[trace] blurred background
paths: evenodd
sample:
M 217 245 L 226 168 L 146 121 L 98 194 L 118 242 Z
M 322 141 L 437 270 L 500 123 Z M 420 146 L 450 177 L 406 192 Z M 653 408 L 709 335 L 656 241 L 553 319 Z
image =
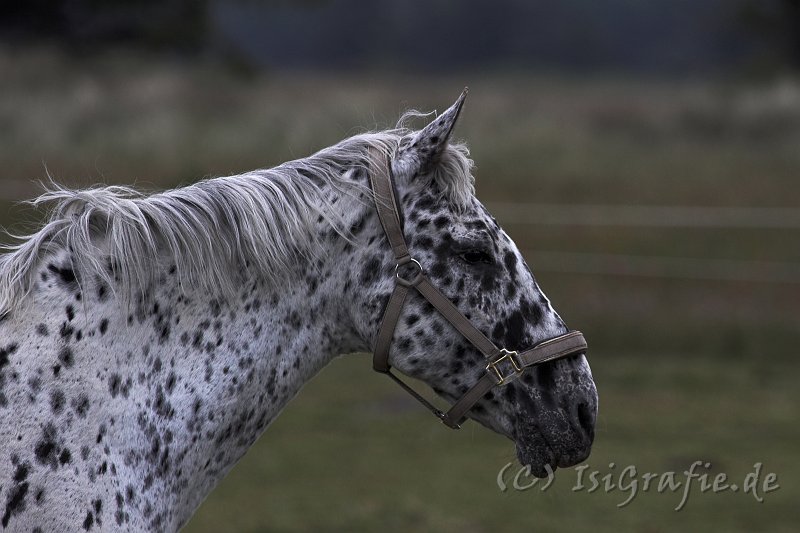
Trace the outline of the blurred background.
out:
M 499 491 L 496 475 L 515 456 L 512 443 L 475 425 L 454 433 L 435 421 L 396 386 L 372 372 L 366 354 L 340 358 L 311 382 L 200 509 L 186 531 L 568 531 L 795 531 L 798 523 L 798 385 L 800 327 L 800 2 L 794 0 L 714 0 L 408 1 L 30 0 L 0 7 L 0 225 L 22 232 L 42 215 L 16 203 L 39 193 L 34 181 L 49 174 L 65 184 L 126 183 L 153 190 L 267 166 L 307 155 L 354 133 L 392 125 L 405 108 L 443 111 L 467 84 L 471 91 L 456 134 L 469 142 L 475 160 L 478 194 L 522 248 L 539 281 L 568 324 L 585 332 L 601 401 L 595 446 L 587 464 L 617 481 L 623 467 L 634 464 L 639 472 L 685 471 L 697 459 L 711 464 L 706 471 L 740 480 L 758 463 L 778 476 L 779 489 L 758 502 L 750 494 L 701 492 L 696 484 L 684 509 L 675 511 L 682 494 L 651 490 L 618 509 L 631 491 L 574 491 L 578 473 L 561 469 L 549 490 Z

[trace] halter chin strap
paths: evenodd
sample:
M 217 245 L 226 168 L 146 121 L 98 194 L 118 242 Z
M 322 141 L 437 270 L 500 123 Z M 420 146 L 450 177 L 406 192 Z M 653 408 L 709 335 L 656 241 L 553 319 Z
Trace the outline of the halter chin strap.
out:
M 396 262 L 395 273 L 395 286 L 386 307 L 376 340 L 373 357 L 373 367 L 375 371 L 386 374 L 430 410 L 449 427 L 459 429 L 469 409 L 494 387 L 504 385 L 518 378 L 526 368 L 557 359 L 585 352 L 587 345 L 582 332 L 574 331 L 544 341 L 520 353 L 497 347 L 460 312 L 450 300 L 431 284 L 419 262 L 411 257 L 403 233 L 392 179 L 391 164 L 386 156 L 373 151 L 371 155 L 372 170 L 369 174 L 375 202 L 381 224 L 390 244 Z M 414 288 L 458 331 L 485 356 L 487 361 L 485 374 L 446 412 L 440 411 L 392 372 L 389 362 L 389 353 L 395 330 L 408 294 Z

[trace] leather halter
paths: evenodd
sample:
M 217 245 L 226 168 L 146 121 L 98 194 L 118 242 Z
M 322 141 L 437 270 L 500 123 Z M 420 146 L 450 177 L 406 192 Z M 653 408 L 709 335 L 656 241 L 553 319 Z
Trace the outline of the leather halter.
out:
M 403 234 L 398 205 L 393 183 L 391 164 L 386 155 L 371 153 L 373 168 L 369 174 L 373 194 L 380 221 L 391 247 L 396 262 L 395 273 L 395 286 L 386 307 L 376 340 L 373 357 L 373 369 L 389 376 L 451 428 L 459 429 L 469 409 L 495 386 L 502 386 L 516 379 L 528 368 L 542 363 L 585 352 L 587 345 L 582 332 L 574 331 L 543 341 L 520 353 L 497 347 L 462 314 L 449 299 L 431 284 L 419 262 L 411 257 Z M 415 289 L 441 313 L 443 317 L 487 358 L 486 373 L 446 412 L 440 411 L 392 372 L 389 362 L 389 353 L 395 329 L 410 289 Z

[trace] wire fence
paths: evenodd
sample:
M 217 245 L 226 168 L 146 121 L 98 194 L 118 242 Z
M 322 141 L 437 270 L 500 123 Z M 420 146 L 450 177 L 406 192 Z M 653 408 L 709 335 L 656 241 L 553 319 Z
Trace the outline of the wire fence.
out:
M 494 203 L 487 206 L 503 224 L 533 225 L 707 229 L 800 230 L 800 208 L 725 207 L 668 206 L 504 203 Z M 555 251 L 525 250 L 536 270 L 563 273 L 636 277 L 796 284 L 800 283 L 800 264 L 789 262 L 674 257 Z
M 800 208 L 762 207 L 714 207 L 576 204 L 496 203 L 491 203 L 486 206 L 497 218 L 508 224 L 580 226 L 616 226 L 639 227 L 749 229 L 800 229 Z
M 704 259 L 593 253 L 522 250 L 535 270 L 562 273 L 695 280 L 780 283 L 795 284 L 800 283 L 800 263 L 715 259 Z

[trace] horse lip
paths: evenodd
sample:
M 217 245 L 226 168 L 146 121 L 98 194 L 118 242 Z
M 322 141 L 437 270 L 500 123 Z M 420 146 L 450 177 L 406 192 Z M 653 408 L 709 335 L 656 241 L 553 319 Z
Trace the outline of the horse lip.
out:
M 520 464 L 529 469 L 531 475 L 537 478 L 544 478 L 550 476 L 560 466 L 560 460 L 553 451 L 549 444 L 545 444 L 546 453 L 538 458 L 535 451 L 517 441 L 516 444 L 516 453 Z
M 538 423 L 528 425 L 524 424 L 516 424 L 513 430 L 512 440 L 515 442 L 518 461 L 524 466 L 530 466 L 531 474 L 537 477 L 544 477 L 550 475 L 558 468 L 567 468 L 583 462 L 591 453 L 593 437 L 578 429 L 575 433 L 575 439 L 568 442 L 558 442 L 558 437 L 542 428 Z M 556 442 L 551 441 L 556 437 Z

